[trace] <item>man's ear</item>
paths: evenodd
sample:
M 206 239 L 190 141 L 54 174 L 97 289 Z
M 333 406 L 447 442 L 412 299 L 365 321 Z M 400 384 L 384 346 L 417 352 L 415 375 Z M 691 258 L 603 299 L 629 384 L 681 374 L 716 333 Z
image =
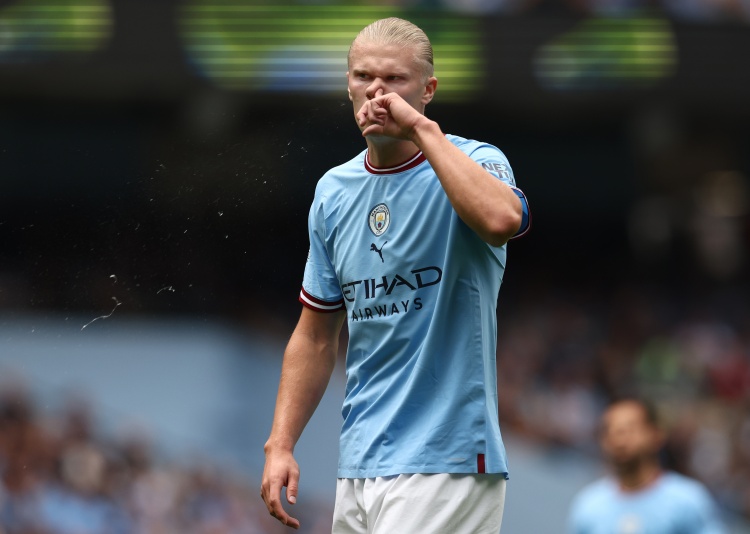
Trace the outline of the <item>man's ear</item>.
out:
M 350 101 L 353 101 L 353 97 L 352 96 L 351 91 L 348 86 L 349 77 L 349 73 L 348 70 L 346 74 L 347 80 L 347 89 L 348 97 Z
M 430 103 L 434 96 L 436 91 L 438 80 L 434 76 L 430 76 L 427 80 L 424 91 L 421 101 L 423 105 Z

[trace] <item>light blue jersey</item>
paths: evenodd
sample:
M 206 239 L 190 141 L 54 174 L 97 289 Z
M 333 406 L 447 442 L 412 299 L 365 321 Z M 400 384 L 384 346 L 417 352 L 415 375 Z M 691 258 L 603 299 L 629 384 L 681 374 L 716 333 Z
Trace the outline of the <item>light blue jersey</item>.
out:
M 455 213 L 433 169 L 420 152 L 403 164 L 386 170 L 372 167 L 365 151 L 352 160 L 327 172 L 319 182 L 309 216 L 310 249 L 300 299 L 305 305 L 319 311 L 347 310 L 349 336 L 338 476 L 342 478 L 364 478 L 411 473 L 508 473 L 498 420 L 496 365 L 496 304 L 506 262 L 506 247 L 492 247 L 481 240 Z M 505 155 L 494 146 L 449 135 L 448 139 L 495 176 L 514 188 L 513 174 Z M 516 190 L 524 205 L 523 234 L 529 225 L 528 207 L 522 193 Z
M 659 479 L 646 489 L 636 492 L 622 492 L 614 479 L 604 478 L 589 485 L 580 492 L 572 504 L 568 534 L 725 534 L 711 496 L 702 484 L 692 479 L 670 472 L 661 475 Z

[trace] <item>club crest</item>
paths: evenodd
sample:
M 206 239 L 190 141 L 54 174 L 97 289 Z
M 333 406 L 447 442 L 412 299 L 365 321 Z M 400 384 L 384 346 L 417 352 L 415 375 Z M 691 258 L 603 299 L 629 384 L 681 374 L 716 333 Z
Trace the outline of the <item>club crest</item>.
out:
M 375 206 L 369 213 L 369 226 L 372 232 L 377 236 L 381 236 L 388 228 L 390 224 L 390 213 L 388 207 L 382 203 Z

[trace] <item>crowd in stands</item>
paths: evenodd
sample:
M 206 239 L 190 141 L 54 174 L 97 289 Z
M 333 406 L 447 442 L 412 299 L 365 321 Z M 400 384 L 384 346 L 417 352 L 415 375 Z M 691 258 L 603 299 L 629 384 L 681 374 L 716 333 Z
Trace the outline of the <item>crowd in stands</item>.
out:
M 537 12 L 542 13 L 567 13 L 585 15 L 617 16 L 645 9 L 653 9 L 662 12 L 671 17 L 691 21 L 719 22 L 728 20 L 741 19 L 750 20 L 750 2 L 746 0 L 401 0 L 396 3 L 409 6 L 432 7 L 446 8 L 468 13 L 492 13 L 517 14 Z
M 540 286 L 534 294 L 525 293 L 520 302 L 501 301 L 498 362 L 500 418 L 503 430 L 530 437 L 549 446 L 571 448 L 596 456 L 596 422 L 607 402 L 622 395 L 641 395 L 653 401 L 670 436 L 663 456 L 667 466 L 704 481 L 724 508 L 750 518 L 750 313 L 737 288 L 709 296 L 681 295 L 645 285 L 622 286 L 609 297 L 577 288 L 568 292 Z M 118 441 L 99 436 L 85 403 L 71 403 L 58 414 L 38 414 L 30 397 L 18 387 L 0 389 L 0 534 L 272 534 L 286 530 L 268 514 L 257 494 L 257 482 L 202 461 L 184 466 L 160 460 L 148 440 L 135 435 Z M 329 532 L 331 511 L 298 504 L 296 510 L 313 532 Z
M 636 394 L 654 402 L 669 436 L 663 456 L 666 466 L 704 481 L 724 507 L 750 518 L 750 338 L 750 316 L 741 289 L 737 288 L 703 298 L 664 292 L 657 287 L 635 286 L 617 290 L 611 299 L 578 291 L 565 295 L 551 291 L 533 295 L 500 319 L 499 381 L 500 413 L 503 429 L 522 433 L 548 443 L 597 454 L 596 423 L 607 401 Z
M 38 415 L 29 396 L 17 387 L 6 387 L 0 393 L 0 534 L 273 534 L 289 531 L 269 515 L 258 495 L 259 483 L 251 485 L 247 479 L 206 462 L 182 466 L 158 459 L 147 439 L 135 436 L 117 442 L 97 436 L 89 411 L 80 403 L 73 403 L 62 414 Z M 316 508 L 306 509 L 303 504 L 295 510 L 306 523 L 307 531 L 315 533 L 330 532 L 329 514 Z

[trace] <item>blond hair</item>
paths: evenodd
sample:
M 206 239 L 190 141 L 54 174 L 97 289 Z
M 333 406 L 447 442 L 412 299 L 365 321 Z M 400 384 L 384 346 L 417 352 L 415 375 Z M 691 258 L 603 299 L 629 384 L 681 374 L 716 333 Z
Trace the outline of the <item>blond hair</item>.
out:
M 421 67 L 426 78 L 432 76 L 434 72 L 433 53 L 432 45 L 424 31 L 414 24 L 406 20 L 394 17 L 390 17 L 373 22 L 361 30 L 352 43 L 349 50 L 348 61 L 350 61 L 353 48 L 358 42 L 365 41 L 387 45 L 396 45 L 413 48 L 415 52 L 415 60 Z

